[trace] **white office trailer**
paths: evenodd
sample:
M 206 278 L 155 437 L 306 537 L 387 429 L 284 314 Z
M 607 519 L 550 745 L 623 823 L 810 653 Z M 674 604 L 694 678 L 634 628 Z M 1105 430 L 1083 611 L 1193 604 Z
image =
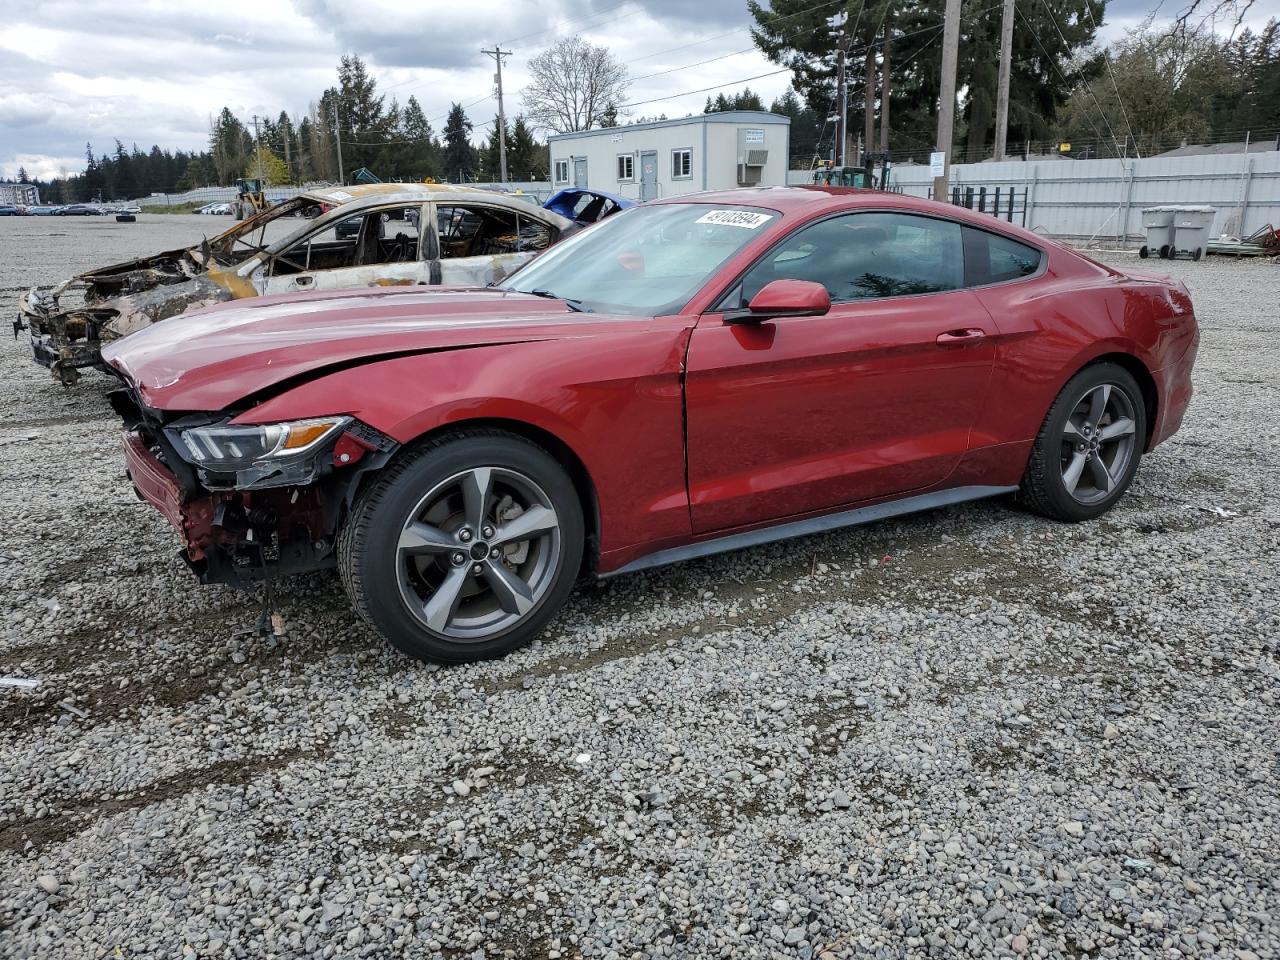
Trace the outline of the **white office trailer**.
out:
M 732 111 L 554 135 L 549 138 L 549 146 L 553 189 L 576 186 L 608 192 L 641 202 L 705 190 L 729 189 L 741 186 L 778 186 L 786 184 L 789 152 L 789 117 L 761 111 Z

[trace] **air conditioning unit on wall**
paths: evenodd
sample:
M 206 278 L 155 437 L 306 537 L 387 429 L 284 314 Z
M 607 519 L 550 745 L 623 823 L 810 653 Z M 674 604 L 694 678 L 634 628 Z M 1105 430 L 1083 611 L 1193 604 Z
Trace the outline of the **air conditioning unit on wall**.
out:
M 765 139 L 765 131 L 760 128 L 739 128 L 737 132 L 737 183 L 741 186 L 758 185 L 761 181 L 763 169 L 768 159 L 768 150 L 764 147 Z

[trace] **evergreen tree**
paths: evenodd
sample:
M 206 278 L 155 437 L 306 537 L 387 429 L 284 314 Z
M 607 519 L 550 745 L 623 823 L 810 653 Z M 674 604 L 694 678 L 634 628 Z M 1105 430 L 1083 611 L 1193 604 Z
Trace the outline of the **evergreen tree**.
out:
M 801 101 L 794 90 L 789 89 L 770 105 L 770 112 L 788 116 L 791 121 L 789 130 L 790 146 L 789 167 L 803 169 L 811 167 L 815 158 L 821 154 L 819 140 L 824 118 Z
M 30 183 L 30 180 L 24 166 L 19 166 L 17 173 L 17 182 L 21 184 L 26 184 Z
M 395 125 L 396 118 L 389 116 L 384 104 L 384 96 L 378 94 L 376 81 L 370 76 L 363 61 L 357 55 L 345 55 L 341 58 L 338 73 L 339 85 L 337 91 L 342 130 L 344 164 L 348 173 L 361 167 L 375 168 L 383 157 L 383 147 Z
M 545 180 L 548 175 L 548 166 L 547 151 L 545 145 L 538 143 L 522 114 L 517 116 L 512 126 L 508 147 L 508 164 L 509 174 L 513 180 Z
M 85 201 L 92 200 L 103 188 L 104 183 L 102 173 L 94 156 L 92 147 L 90 143 L 86 143 L 86 169 L 75 193 L 78 200 Z
M 439 178 L 441 174 L 440 146 L 432 128 L 416 98 L 411 95 L 401 113 L 399 134 L 404 142 L 400 152 L 400 162 L 397 172 L 410 179 L 419 181 L 429 178 Z
M 316 179 L 313 162 L 310 151 L 312 135 L 311 122 L 310 118 L 304 115 L 298 123 L 297 127 L 292 164 L 296 182 L 305 183 Z
M 460 103 L 452 103 L 443 133 L 444 143 L 444 174 L 448 182 L 463 183 L 473 179 L 476 166 L 474 151 L 469 139 L 473 128 Z
M 718 93 L 714 100 L 708 96 L 704 110 L 704 114 L 742 110 L 750 110 L 761 111 L 765 109 L 759 95 L 751 91 L 749 87 L 727 98 L 724 93 Z
M 930 151 L 935 138 L 942 50 L 939 40 L 945 2 L 934 0 L 847 0 L 843 10 L 812 4 L 811 0 L 748 0 L 755 25 L 751 33 L 759 49 L 773 61 L 792 68 L 794 86 L 812 109 L 825 118 L 834 110 L 837 51 L 843 38 L 848 44 L 849 128 L 853 141 L 864 128 L 865 113 L 879 117 L 883 49 L 891 42 L 890 83 L 891 149 L 899 154 Z M 1097 75 L 1101 61 L 1087 55 L 1105 11 L 1106 0 L 1054 0 L 1050 3 L 1020 5 L 1014 32 L 1008 142 L 1048 137 L 1058 113 L 1080 82 Z M 966 158 L 981 159 L 993 139 L 1000 17 L 972 2 L 962 10 L 957 83 L 960 95 L 956 128 L 957 147 Z M 830 149 L 835 124 L 827 124 L 823 150 Z M 870 105 L 863 93 L 868 72 L 872 77 Z M 847 38 L 842 34 L 842 23 L 849 25 Z
M 228 108 L 224 107 L 213 124 L 210 136 L 210 147 L 218 183 L 222 185 L 231 185 L 243 169 L 245 158 L 252 148 L 249 135 L 243 124 Z

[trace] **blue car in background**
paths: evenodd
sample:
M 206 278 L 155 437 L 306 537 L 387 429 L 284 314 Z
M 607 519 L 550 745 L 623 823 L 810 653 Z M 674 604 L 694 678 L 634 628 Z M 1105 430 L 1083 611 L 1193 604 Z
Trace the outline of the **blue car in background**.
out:
M 22 211 L 17 206 L 11 205 L 0 205 L 0 216 L 17 216 L 22 215 Z
M 586 225 L 597 222 L 621 210 L 636 206 L 638 202 L 623 197 L 603 192 L 577 187 L 563 188 L 554 194 L 544 203 L 543 207 L 582 225 Z

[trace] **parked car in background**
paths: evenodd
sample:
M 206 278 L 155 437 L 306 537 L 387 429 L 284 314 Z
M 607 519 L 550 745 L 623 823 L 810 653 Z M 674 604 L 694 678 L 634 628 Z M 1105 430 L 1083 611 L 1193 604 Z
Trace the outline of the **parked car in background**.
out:
M 1133 479 L 1141 456 L 1177 431 L 1189 403 L 1199 331 L 1187 289 L 1178 281 L 1121 272 L 988 215 L 897 194 L 838 188 L 738 189 L 655 201 L 586 228 L 489 289 L 324 292 L 209 308 L 106 347 L 104 358 L 126 385 L 112 400 L 125 419 L 127 470 L 139 495 L 158 507 L 180 534 L 188 561 L 203 582 L 243 582 L 337 566 L 354 607 L 398 648 L 415 657 L 456 663 L 496 656 L 531 640 L 558 610 L 580 574 L 609 576 L 722 551 L 980 498 L 1014 493 L 1033 509 L 1063 522 L 1094 519 L 1115 505 Z
M 59 208 L 52 205 L 35 205 L 27 208 L 27 214 L 33 216 L 47 216 L 54 215 Z
M 104 211 L 98 206 L 92 204 L 82 203 L 76 203 L 61 207 L 56 211 L 56 215 L 67 216 L 99 216 L 104 214 Z
M 544 207 L 571 219 L 582 225 L 594 223 L 622 210 L 636 206 L 637 202 L 617 195 L 575 187 L 559 190 L 547 200 Z
M 198 208 L 196 212 L 203 215 L 231 215 L 234 211 L 234 205 L 228 202 L 215 201 Z
M 32 290 L 19 301 L 19 321 L 29 327 L 34 357 L 68 384 L 75 382 L 80 368 L 100 365 L 100 345 L 192 309 L 227 300 L 287 292 L 382 285 L 483 285 L 498 281 L 527 260 L 578 228 L 570 219 L 499 193 L 457 186 L 391 183 L 320 190 L 299 196 L 236 225 L 210 241 L 81 274 L 46 293 Z M 293 213 L 322 205 L 330 209 L 313 220 L 292 222 Z M 283 238 L 268 241 L 266 231 L 272 223 L 290 228 Z M 61 306 L 64 297 L 73 301 L 66 309 Z
M 0 205 L 0 216 L 18 216 L 23 215 L 23 210 L 15 205 L 9 205 Z

